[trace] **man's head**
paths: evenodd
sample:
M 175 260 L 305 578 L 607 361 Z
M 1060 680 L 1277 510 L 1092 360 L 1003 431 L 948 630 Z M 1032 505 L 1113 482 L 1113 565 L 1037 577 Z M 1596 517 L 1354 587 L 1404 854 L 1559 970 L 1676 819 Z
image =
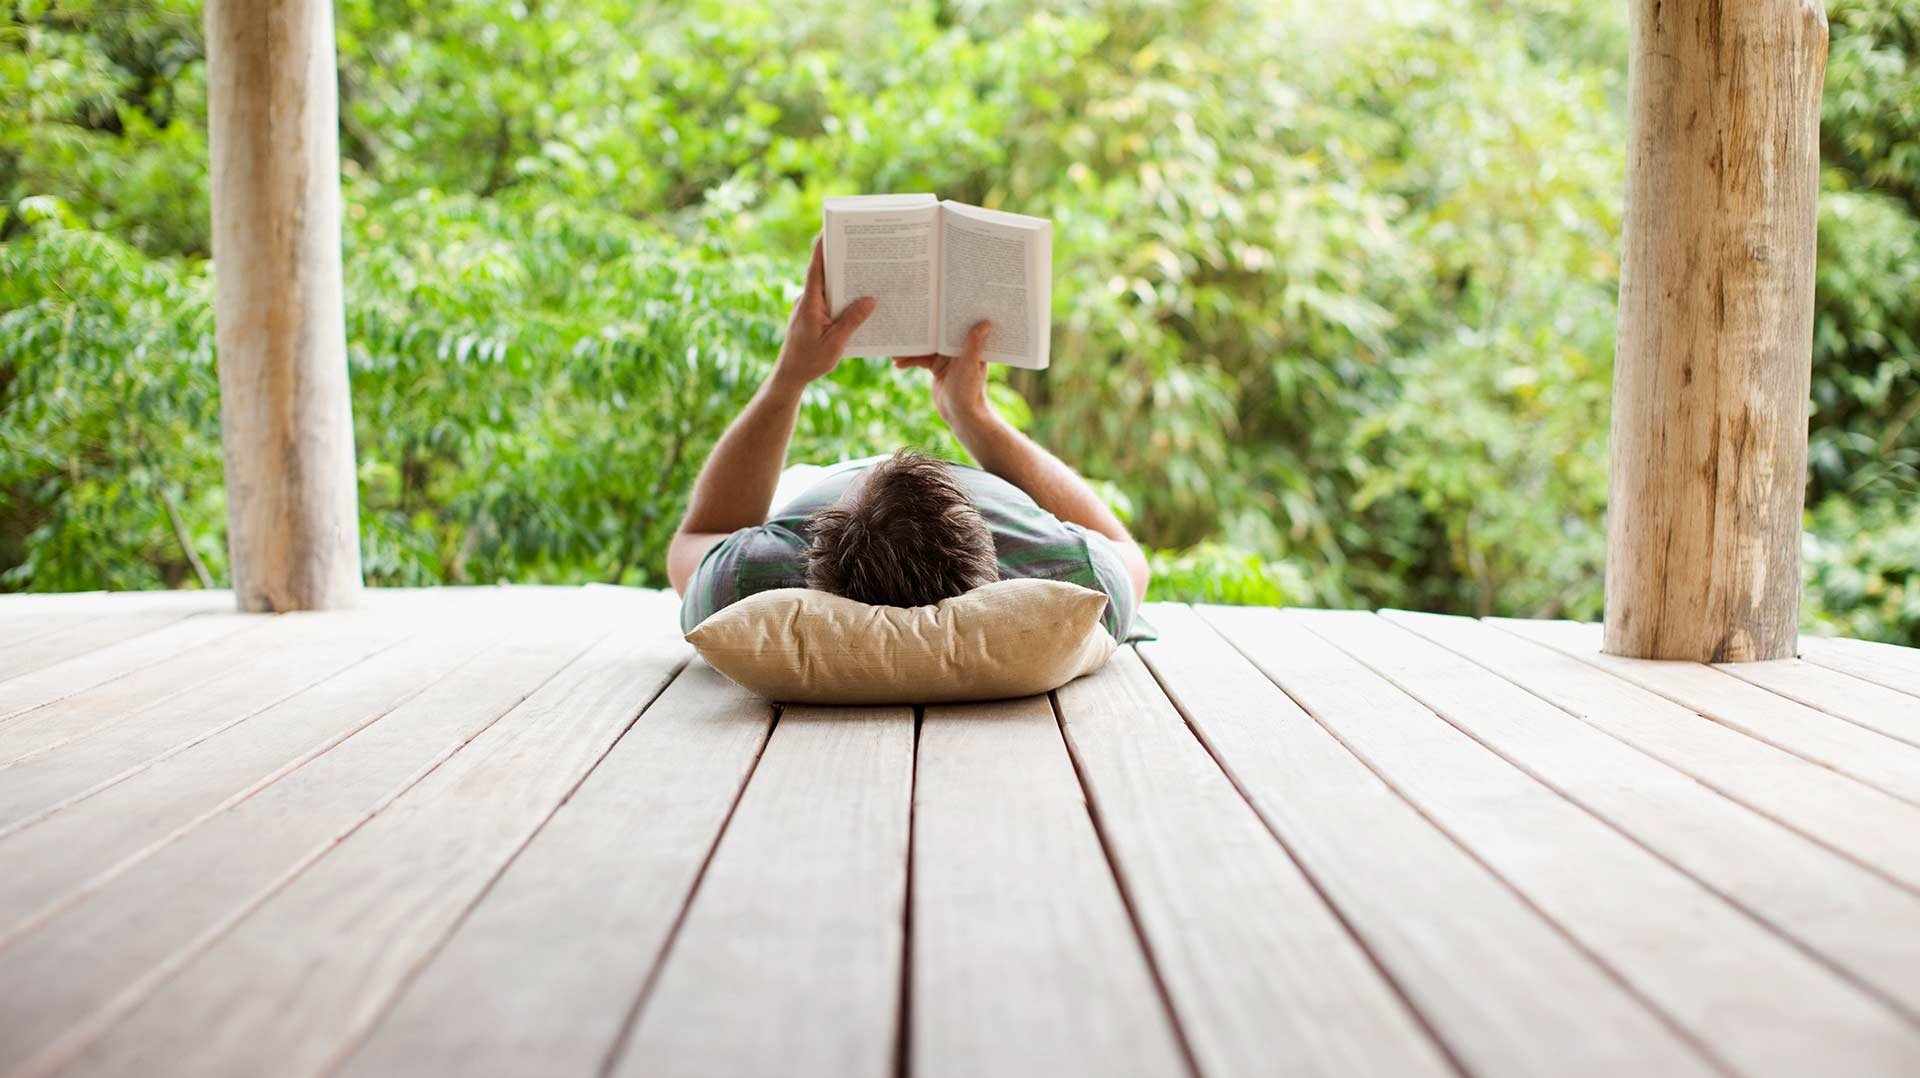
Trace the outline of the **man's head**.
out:
M 982 516 L 947 464 L 904 449 L 864 472 L 834 505 L 818 511 L 810 519 L 811 542 L 806 555 L 807 586 L 873 605 L 908 607 L 930 605 L 999 579 L 994 541 Z

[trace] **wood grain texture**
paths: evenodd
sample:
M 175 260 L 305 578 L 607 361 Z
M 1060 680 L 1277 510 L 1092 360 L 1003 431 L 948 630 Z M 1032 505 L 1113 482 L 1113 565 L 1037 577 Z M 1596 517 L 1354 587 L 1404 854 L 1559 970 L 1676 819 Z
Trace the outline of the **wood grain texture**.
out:
M 153 631 L 0 682 L 0 725 L 35 709 L 174 658 L 241 631 L 259 627 L 270 619 L 260 616 L 228 613 L 184 618 Z
M 39 618 L 47 616 L 107 615 L 156 610 L 230 611 L 233 605 L 233 593 L 223 589 L 176 589 L 172 590 L 136 590 L 46 593 L 13 592 L 0 594 L 0 624 L 12 624 L 15 618 Z
M 10 653 L 17 647 L 91 623 L 135 620 L 169 614 L 178 619 L 201 614 L 232 612 L 231 593 L 222 591 L 183 590 L 175 591 L 66 593 L 0 593 L 0 648 Z
M 880 1078 L 894 1071 L 901 997 L 915 716 L 909 708 L 786 708 L 782 714 L 673 941 L 612 1074 L 653 1077 L 778 1074 L 790 1078 Z
M 1043 1078 L 1072 1073 L 1146 1077 L 1185 1074 L 1187 1062 L 1090 818 L 1049 699 L 1043 696 L 989 703 L 931 707 L 922 723 L 915 768 L 912 863 L 910 1071 L 925 1078 L 969 1078 L 976 1075 Z
M 1270 609 L 1210 607 L 1203 612 L 1232 642 L 1365 763 L 1632 987 L 1699 1040 L 1705 1049 L 1744 1074 L 1789 1076 L 1818 1072 L 1899 1076 L 1920 1064 L 1920 1033 L 1885 1006 L 1669 865 L 1471 739 L 1384 679 L 1309 631 L 1298 619 Z
M 94 1036 L 82 1035 L 54 1071 L 63 1074 L 227 1075 L 305 1074 L 330 1068 L 365 1032 L 488 886 L 680 667 L 687 652 L 676 633 L 663 637 L 664 618 L 643 627 L 616 631 L 539 689 L 281 890 Z
M 1700 663 L 1631 659 L 1600 652 L 1598 627 L 1565 621 L 1522 621 L 1511 623 L 1511 629 L 1596 666 L 1750 736 L 1851 777 L 1915 805 L 1920 805 L 1920 748 L 1809 707 L 1719 669 Z
M 1436 1075 L 1452 1073 L 1448 1061 L 1392 987 L 1185 724 L 1132 648 L 1121 648 L 1102 671 L 1070 683 L 1056 693 L 1064 730 L 1099 829 L 1201 1074 L 1219 1078 L 1234 1076 L 1379 1074 Z
M 1920 809 L 1699 715 L 1667 699 L 1525 637 L 1521 622 L 1488 622 L 1448 624 L 1440 629 L 1412 621 L 1409 626 L 1620 740 L 1688 774 L 1713 789 L 1920 893 Z
M 142 612 L 86 618 L 68 625 L 41 627 L 44 623 L 38 619 L 23 628 L 22 637 L 0 647 L 0 679 L 12 679 L 107 648 L 120 642 L 137 639 L 191 616 L 191 611 L 147 610 Z
M 493 640 L 492 631 L 451 627 L 395 646 L 139 772 L 132 777 L 0 839 L 0 941 L 43 918 L 101 876 L 153 851 L 197 822 L 253 794 L 283 774 L 321 754 L 456 669 Z
M 1301 700 L 1345 717 L 1324 724 L 1186 607 L 1150 610 L 1163 635 L 1061 692 L 1051 712 L 1040 699 L 931 710 L 917 732 L 909 712 L 793 712 L 784 718 L 695 663 L 623 733 L 619 707 L 637 708 L 679 662 L 670 595 L 621 588 L 370 591 L 357 611 L 259 618 L 206 613 L 0 684 L 30 690 L 1 728 L 0 807 L 50 759 L 114 772 L 0 840 L 0 1076 L 70 1073 L 728 1073 L 1560 1074 L 1920 1071 L 1920 809 L 1494 622 L 1355 613 L 1270 615 L 1297 634 L 1260 643 L 1306 671 Z M 1797 728 L 1855 728 L 1863 675 L 1788 662 L 1707 673 L 1740 691 L 1770 695 Z M 0 597 L 0 631 L 164 612 L 178 596 Z M 1897 673 L 1905 649 L 1839 645 Z M 174 636 L 200 621 L 247 623 L 227 634 Z
M 1190 609 L 1157 603 L 1145 611 L 1161 636 L 1138 649 L 1182 712 L 1234 781 L 1469 1072 L 1479 1075 L 1712 1074 L 1716 1070 L 1694 1047 L 1494 875 L 1392 790 Z
M 1877 642 L 1803 636 L 1801 646 L 1803 659 L 1920 698 L 1920 650 Z
M 0 772 L 0 836 L 10 834 L 67 805 L 98 792 L 210 736 L 249 719 L 398 643 L 408 630 L 400 626 L 315 618 L 279 652 L 258 655 L 252 664 L 138 712 L 135 717 L 12 763 Z
M 1309 628 L 1383 676 L 1502 757 L 1640 842 L 1650 850 L 1872 989 L 1920 1024 L 1920 897 L 1713 791 L 1685 774 L 1607 735 L 1479 665 L 1410 631 L 1405 625 L 1423 625 L 1436 637 L 1460 637 L 1479 627 L 1469 619 L 1439 615 L 1397 615 L 1394 621 L 1358 612 L 1317 612 L 1299 615 Z
M 1819 663 L 1794 660 L 1718 665 L 1716 669 L 1823 712 L 1838 717 L 1920 749 L 1920 700 L 1906 693 Z
M 248 611 L 284 611 L 351 607 L 360 590 L 356 480 L 342 294 L 336 64 L 331 0 L 210 0 L 204 11 L 216 334 L 232 577 L 239 608 Z
M 0 648 L 10 648 L 51 634 L 60 633 L 94 621 L 103 620 L 108 616 L 104 613 L 66 612 L 41 608 L 41 612 L 30 616 L 20 613 L 0 618 Z
M 259 623 L 243 632 L 206 643 L 158 663 L 0 721 L 0 768 L 89 736 L 166 705 L 181 695 L 203 690 L 210 682 L 235 675 L 256 664 L 283 664 L 295 661 L 307 642 L 335 631 L 325 620 L 303 616 L 259 619 Z
M 1634 0 L 1629 5 L 1629 141 L 1612 417 L 1606 589 L 1606 650 L 1646 658 L 1736 661 L 1790 657 L 1794 653 L 1800 585 L 1799 552 L 1806 463 L 1819 157 L 1819 108 L 1827 45 L 1826 17 L 1819 0 Z
M 593 1076 L 609 1055 L 765 743 L 774 715 L 770 703 L 732 684 L 696 659 L 643 715 L 519 857 L 339 1073 L 348 1075 Z
M 506 643 L 482 654 L 464 677 L 442 680 L 319 757 L 196 826 L 150 856 L 123 868 L 36 930 L 0 945 L 0 1030 L 0 1073 L 10 1074 L 29 1059 L 37 1071 L 107 1025 L 278 890 L 549 680 L 605 631 L 600 625 L 527 622 Z

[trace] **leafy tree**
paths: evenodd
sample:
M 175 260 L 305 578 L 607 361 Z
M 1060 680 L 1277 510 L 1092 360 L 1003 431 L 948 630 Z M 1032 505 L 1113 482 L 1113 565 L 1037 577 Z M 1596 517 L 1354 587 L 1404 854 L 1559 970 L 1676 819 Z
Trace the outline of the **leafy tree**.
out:
M 662 584 L 664 546 L 703 453 L 769 365 L 823 196 L 856 191 L 926 190 L 1055 219 L 1055 367 L 995 375 L 1002 405 L 1105 489 L 1155 551 L 1157 597 L 1597 617 L 1601 595 L 1607 423 L 1623 163 L 1625 29 L 1619 4 L 1570 0 L 1351 4 L 1334 20 L 1319 5 L 1190 0 L 904 3 L 855 12 L 820 0 L 773 4 L 337 0 L 349 337 L 367 574 L 376 583 L 609 580 Z M 193 586 L 227 573 L 209 297 L 204 45 L 195 1 L 15 0 L 0 42 L 0 582 L 16 588 Z M 1920 503 L 1920 13 L 1909 0 L 1835 0 L 1824 126 L 1807 555 L 1809 625 L 1920 643 L 1920 589 L 1907 580 Z M 957 454 L 913 377 L 855 359 L 808 395 L 796 454 L 820 459 L 913 444 Z

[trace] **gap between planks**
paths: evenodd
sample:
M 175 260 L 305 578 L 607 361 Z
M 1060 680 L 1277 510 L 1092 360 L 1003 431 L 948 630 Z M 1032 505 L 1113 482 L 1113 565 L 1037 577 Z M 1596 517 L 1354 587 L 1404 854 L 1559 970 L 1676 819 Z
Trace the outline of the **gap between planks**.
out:
M 1389 977 L 1468 1072 L 1479 1075 L 1666 1073 L 1714 1073 L 1694 1044 L 1470 852 L 1403 797 L 1190 609 L 1163 605 L 1149 608 L 1162 637 L 1138 648 L 1205 746 Z M 1459 976 L 1463 966 L 1475 969 L 1472 979 Z
M 1461 731 L 1720 895 L 1898 1010 L 1911 1023 L 1920 1023 L 1920 897 L 1703 784 L 1690 775 L 1609 735 L 1471 660 L 1474 645 L 1505 635 L 1470 619 L 1437 615 L 1397 615 L 1391 620 L 1367 613 L 1305 612 L 1297 615 L 1310 629 L 1412 695 Z
M 0 682 L 0 725 L 73 695 L 166 662 L 207 643 L 241 631 L 256 629 L 272 620 L 268 615 L 204 614 L 174 622 L 155 631 Z
M 716 850 L 611 1073 L 655 1076 L 770 1073 L 881 1078 L 892 1074 L 896 1063 L 906 901 L 907 850 L 914 734 L 912 708 L 785 707 Z
M 619 631 L 567 663 L 506 713 L 442 752 L 398 793 L 351 821 L 346 841 L 330 840 L 300 861 L 236 914 L 218 922 L 128 991 L 120 993 L 41 1057 L 65 1074 L 164 1067 L 175 1073 L 303 1072 L 320 1065 L 373 1016 L 423 955 L 430 954 L 477 893 L 517 850 L 679 666 L 683 645 L 646 647 L 658 634 Z M 290 957 L 333 955 L 291 982 L 273 975 Z M 458 715 L 443 702 L 438 709 L 417 709 L 422 720 Z M 332 797 L 338 786 L 323 785 L 305 792 Z M 298 789 L 284 780 L 268 790 Z M 502 796 L 502 783 L 520 792 Z
M 1827 768 L 1916 806 L 1920 806 L 1920 748 L 1800 703 L 1709 665 L 1690 662 L 1631 659 L 1602 653 L 1600 626 L 1569 622 L 1496 618 L 1488 620 L 1502 629 L 1546 645 L 1572 657 L 1667 698 L 1684 707 L 1750 737 Z
M 1920 1061 L 1920 1035 L 1894 1012 L 1642 847 L 1493 753 L 1386 680 L 1307 630 L 1297 616 L 1267 609 L 1210 607 L 1205 614 L 1239 648 L 1367 764 L 1715 1055 L 1747 1073 L 1791 1075 L 1829 1067 L 1861 1074 L 1898 1074 Z
M 1897 740 L 1920 753 L 1920 699 L 1852 673 L 1798 658 L 1768 662 L 1716 664 L 1715 669 L 1817 710 Z
M 478 900 L 470 913 L 373 1025 L 366 1039 L 343 1054 L 342 1075 L 593 1075 L 603 1069 L 665 952 L 766 745 L 773 722 L 772 706 L 726 680 L 695 658 L 642 715 Z
M 1811 637 L 1803 635 L 1801 656 L 1804 661 L 1826 666 L 1880 686 L 1898 691 L 1911 697 L 1920 698 L 1920 650 L 1891 644 L 1840 638 Z
M 1065 737 L 1116 872 L 1200 1071 L 1212 1077 L 1271 1074 L 1275 1041 L 1289 1045 L 1289 1071 L 1300 1074 L 1454 1074 L 1457 1069 L 1411 1008 L 1218 766 L 1132 649 L 1121 648 L 1103 669 L 1056 691 Z
M 513 626 L 499 622 L 435 624 L 431 629 L 162 760 L 132 776 L 0 840 L 0 941 L 31 928 L 187 833 L 204 820 L 233 807 L 449 678 L 475 676 L 474 665 L 484 657 L 496 659 Z
M 31 1054 L 89 1018 L 98 1026 L 107 1012 L 138 997 L 234 924 L 560 671 L 592 642 L 567 631 L 522 633 L 533 639 L 502 645 L 470 679 L 437 684 L 322 756 L 194 828 L 65 911 L 51 930 L 33 932 L 0 955 L 0 995 L 17 1002 L 0 1013 L 0 1042 L 21 1055 Z

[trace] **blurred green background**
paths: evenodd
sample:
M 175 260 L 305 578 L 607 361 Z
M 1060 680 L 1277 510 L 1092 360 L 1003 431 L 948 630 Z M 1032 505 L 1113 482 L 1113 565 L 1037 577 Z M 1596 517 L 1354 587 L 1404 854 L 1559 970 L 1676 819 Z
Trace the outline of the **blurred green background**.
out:
M 348 317 L 366 571 L 372 584 L 603 580 L 662 586 L 665 547 L 703 453 L 770 364 L 826 194 L 919 190 L 1055 219 L 1054 368 L 995 386 L 1017 421 L 1099 482 L 1154 553 L 1156 597 L 1596 618 L 1600 612 L 1607 426 L 1624 150 L 1625 4 L 1614 0 L 1375 0 L 1345 5 L 1152 2 L 831 4 L 337 0 Z M 198 3 L 12 2 L 0 50 L 0 588 L 40 590 L 175 587 L 223 582 L 226 559 L 210 298 L 204 48 Z M 1836 0 L 1825 98 L 1805 617 L 1811 627 L 1915 644 L 1920 637 L 1920 0 Z M 823 459 L 913 444 L 958 453 L 928 404 L 922 376 L 855 359 L 807 396 L 795 458 Z

